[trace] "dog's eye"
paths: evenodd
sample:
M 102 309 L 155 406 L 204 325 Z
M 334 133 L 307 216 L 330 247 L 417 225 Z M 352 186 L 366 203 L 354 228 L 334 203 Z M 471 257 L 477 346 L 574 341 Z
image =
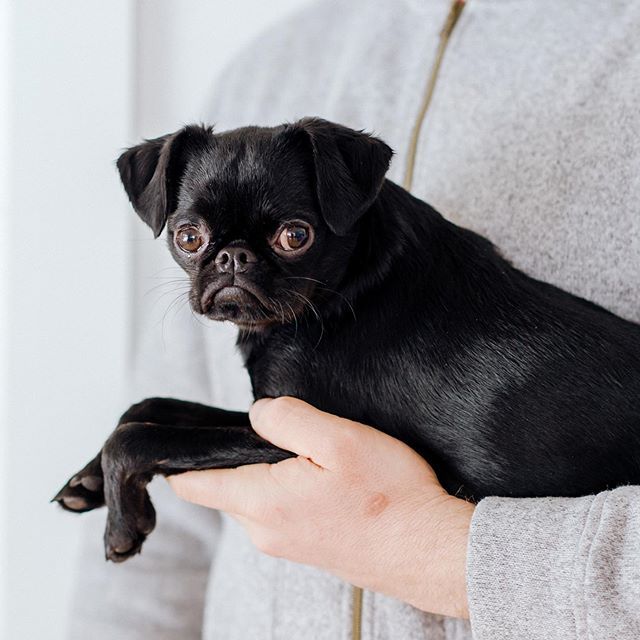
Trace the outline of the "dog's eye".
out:
M 274 249 L 280 252 L 297 252 L 307 248 L 310 244 L 313 238 L 312 228 L 305 223 L 296 221 L 282 226 L 275 235 Z
M 176 230 L 174 238 L 176 245 L 182 250 L 188 253 L 195 253 L 204 245 L 207 239 L 205 234 L 197 227 L 192 225 L 181 227 Z

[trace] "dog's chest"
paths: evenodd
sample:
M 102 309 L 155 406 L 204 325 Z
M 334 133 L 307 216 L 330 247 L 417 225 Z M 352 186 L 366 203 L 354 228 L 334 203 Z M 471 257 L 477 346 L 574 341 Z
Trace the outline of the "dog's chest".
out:
M 330 327 L 323 332 L 281 329 L 264 341 L 246 342 L 240 345 L 252 383 L 255 398 L 268 397 L 292 396 L 306 401 L 322 410 L 354 420 L 376 425 L 379 429 L 399 436 L 409 424 L 424 424 L 425 420 L 420 403 L 415 402 L 413 389 L 408 388 L 403 381 L 417 378 L 412 356 L 407 352 L 403 352 L 393 340 L 373 342 L 369 333 L 360 326 L 356 328 L 343 325 L 333 333 Z M 428 378 L 420 381 L 421 397 L 426 398 L 432 396 L 425 387 L 430 385 Z
M 353 348 L 356 337 L 343 328 L 339 333 L 333 333 L 329 330 L 319 331 L 312 328 L 284 328 L 269 336 L 268 340 L 239 343 L 250 377 L 255 398 L 277 397 L 285 395 L 297 397 L 325 410 L 356 419 L 364 419 L 370 400 L 369 388 L 374 381 L 382 381 L 385 373 L 362 365 L 362 348 Z
M 310 335 L 283 330 L 273 334 L 265 341 L 257 341 L 240 345 L 246 366 L 250 376 L 255 397 L 275 397 L 288 395 L 311 400 L 311 398 L 323 393 L 326 381 L 325 371 L 331 358 L 327 349 L 313 344 Z

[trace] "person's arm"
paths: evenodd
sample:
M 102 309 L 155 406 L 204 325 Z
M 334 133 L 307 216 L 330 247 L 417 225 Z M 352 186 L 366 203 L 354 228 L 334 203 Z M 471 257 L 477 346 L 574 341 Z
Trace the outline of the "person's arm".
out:
M 468 597 L 474 638 L 481 640 L 508 640 L 524 638 L 531 640 L 579 640 L 587 638 L 629 640 L 640 638 L 640 486 L 626 486 L 592 496 L 577 498 L 539 498 L 533 499 L 487 498 L 478 504 L 472 522 L 468 556 Z

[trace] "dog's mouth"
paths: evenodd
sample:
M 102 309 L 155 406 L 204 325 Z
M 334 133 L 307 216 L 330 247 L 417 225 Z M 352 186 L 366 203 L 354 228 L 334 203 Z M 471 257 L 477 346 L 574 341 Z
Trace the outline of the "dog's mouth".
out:
M 200 299 L 201 313 L 211 319 L 219 321 L 230 321 L 242 328 L 256 328 L 273 322 L 270 305 L 258 288 L 249 283 L 230 282 L 232 283 L 212 283 L 206 287 Z
M 216 321 L 231 321 L 244 331 L 259 331 L 276 324 L 297 323 L 304 313 L 306 307 L 310 309 L 314 316 L 318 318 L 318 311 L 310 299 L 313 287 L 307 286 L 304 294 L 290 288 L 284 289 L 289 295 L 285 298 L 281 292 L 270 297 L 257 284 L 238 273 L 232 276 L 220 278 L 208 284 L 200 296 L 192 289 L 191 300 L 192 308 L 198 313 Z

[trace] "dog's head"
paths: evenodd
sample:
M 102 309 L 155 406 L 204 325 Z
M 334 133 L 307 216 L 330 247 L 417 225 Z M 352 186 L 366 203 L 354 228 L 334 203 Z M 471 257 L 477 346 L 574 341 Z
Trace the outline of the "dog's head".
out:
M 117 163 L 123 185 L 136 212 L 158 237 L 166 225 L 169 247 L 176 261 L 187 272 L 191 283 L 190 300 L 193 310 L 216 320 L 230 320 L 249 330 L 291 320 L 324 291 L 337 287 L 344 275 L 358 238 L 358 222 L 376 200 L 393 152 L 384 142 L 369 135 L 319 119 L 305 119 L 295 123 L 272 128 L 247 127 L 217 134 L 205 126 L 188 126 L 175 133 L 147 141 L 124 152 Z

